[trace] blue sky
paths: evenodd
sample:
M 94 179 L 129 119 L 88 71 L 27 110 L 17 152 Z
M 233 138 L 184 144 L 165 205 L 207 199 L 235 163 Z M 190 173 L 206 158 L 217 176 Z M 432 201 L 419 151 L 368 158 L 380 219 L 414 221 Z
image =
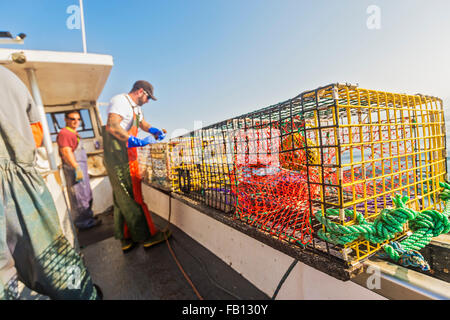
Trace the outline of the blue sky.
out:
M 153 125 L 166 128 L 171 133 L 182 133 L 182 129 L 193 130 L 195 120 L 207 125 L 289 99 L 304 91 L 334 82 L 357 83 L 364 88 L 413 94 L 418 92 L 443 98 L 448 106 L 450 99 L 449 77 L 450 73 L 450 1 L 446 0 L 379 0 L 306 1 L 298 0 L 182 0 L 110 0 L 84 0 L 88 52 L 113 55 L 114 67 L 99 100 L 107 103 L 115 94 L 128 92 L 135 80 L 144 79 L 153 83 L 158 101 L 144 105 L 145 118 Z M 70 5 L 79 5 L 78 0 L 22 0 L 20 4 L 9 2 L 2 3 L 0 14 L 0 29 L 16 34 L 22 32 L 28 34 L 22 49 L 69 51 L 82 51 L 81 31 L 66 28 L 66 21 L 71 15 L 65 12 Z M 371 15 L 366 10 L 372 4 L 380 9 L 380 29 L 372 30 L 366 26 Z

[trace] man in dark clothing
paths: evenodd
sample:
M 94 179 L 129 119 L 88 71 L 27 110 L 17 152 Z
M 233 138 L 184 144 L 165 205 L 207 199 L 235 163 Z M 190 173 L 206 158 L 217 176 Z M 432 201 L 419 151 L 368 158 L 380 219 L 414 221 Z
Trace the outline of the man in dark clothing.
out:
M 18 284 L 19 279 L 29 289 L 53 299 L 99 299 L 100 292 L 94 285 L 88 272 L 80 256 L 69 243 L 63 234 L 59 222 L 57 211 L 51 195 L 42 177 L 35 168 L 36 139 L 33 135 L 34 130 L 39 131 L 39 112 L 27 88 L 16 75 L 0 65 L 0 229 L 0 299 L 19 299 Z

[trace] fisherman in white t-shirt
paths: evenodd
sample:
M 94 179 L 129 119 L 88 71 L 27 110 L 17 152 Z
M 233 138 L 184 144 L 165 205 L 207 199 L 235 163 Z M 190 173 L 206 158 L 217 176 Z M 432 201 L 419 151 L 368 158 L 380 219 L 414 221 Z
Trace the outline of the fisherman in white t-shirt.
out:
M 110 104 L 107 111 L 108 115 L 112 113 L 116 114 L 122 117 L 122 121 L 120 122 L 120 126 L 126 131 L 130 130 L 132 124 L 133 116 L 133 112 L 141 119 L 143 119 L 143 114 L 141 106 L 134 102 L 132 98 L 127 94 L 118 94 L 111 99 Z
M 104 156 L 105 164 L 113 190 L 114 198 L 114 215 L 115 237 L 122 241 L 122 249 L 125 253 L 130 250 L 138 243 L 142 243 L 147 248 L 163 241 L 171 235 L 170 230 L 162 231 L 157 230 L 153 223 L 150 212 L 143 200 L 141 189 L 141 178 L 139 172 L 139 166 L 137 162 L 137 152 L 136 147 L 142 147 L 148 144 L 156 143 L 165 138 L 166 130 L 153 127 L 144 119 L 141 107 L 151 99 L 156 100 L 153 94 L 153 86 L 146 81 L 140 80 L 135 83 L 131 91 L 127 94 L 120 94 L 113 97 L 108 110 L 108 119 L 107 124 L 103 131 Z M 139 128 L 151 134 L 143 139 L 137 138 Z

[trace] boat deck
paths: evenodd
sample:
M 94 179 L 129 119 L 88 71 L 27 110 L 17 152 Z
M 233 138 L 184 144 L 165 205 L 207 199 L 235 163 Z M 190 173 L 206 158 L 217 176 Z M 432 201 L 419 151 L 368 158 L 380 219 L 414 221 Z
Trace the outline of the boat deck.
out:
M 113 213 L 109 212 L 98 216 L 102 221 L 102 225 L 87 231 L 78 232 L 78 238 L 83 258 L 94 282 L 100 286 L 104 295 L 104 300 L 196 300 L 200 299 L 183 275 L 170 252 L 168 245 L 164 242 L 149 249 L 138 246 L 128 253 L 122 253 L 120 242 L 113 237 Z M 172 234 L 169 243 L 184 271 L 188 275 L 203 299 L 208 300 L 267 300 L 271 298 L 253 285 L 226 263 L 178 228 L 171 225 Z M 406 291 L 411 295 L 406 299 L 428 298 L 445 300 L 448 295 L 447 287 L 448 279 L 448 253 L 436 249 L 438 240 L 442 240 L 445 246 L 449 244 L 445 236 L 434 240 L 427 250 L 432 252 L 427 255 L 427 260 L 433 261 L 435 279 L 410 270 L 399 267 L 391 263 L 379 262 L 376 266 L 386 271 L 388 283 L 383 283 L 383 297 L 387 294 L 390 299 L 405 298 Z M 30 300 L 41 300 L 49 298 L 19 287 L 21 299 Z M 167 225 L 167 221 L 157 215 L 152 215 L 157 228 L 163 229 Z M 354 278 L 354 282 L 364 287 L 367 282 L 367 276 L 361 279 Z M 414 289 L 406 290 L 405 284 Z
M 84 260 L 94 282 L 100 286 L 103 292 L 105 300 L 195 300 L 199 299 L 178 267 L 165 242 L 148 249 L 139 246 L 127 253 L 122 253 L 119 241 L 113 238 L 113 214 L 109 213 L 99 215 L 103 225 L 79 233 L 79 241 Z M 264 300 L 270 298 L 253 285 L 220 259 L 176 227 L 171 225 L 172 235 L 169 242 L 180 264 L 204 300 Z M 154 221 L 158 228 L 164 228 L 168 222 L 153 214 Z

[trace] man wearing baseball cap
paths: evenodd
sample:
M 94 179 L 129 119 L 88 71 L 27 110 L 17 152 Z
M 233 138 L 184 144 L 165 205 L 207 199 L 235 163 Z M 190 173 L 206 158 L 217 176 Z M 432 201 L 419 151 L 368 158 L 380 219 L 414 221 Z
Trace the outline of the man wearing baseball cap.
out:
M 171 235 L 169 230 L 164 232 L 157 230 L 153 223 L 151 215 L 143 200 L 141 188 L 141 179 L 137 159 L 137 147 L 142 147 L 148 144 L 156 143 L 165 138 L 166 130 L 153 127 L 144 119 L 141 107 L 151 100 L 156 100 L 153 87 L 148 81 L 140 80 L 135 82 L 129 94 L 120 94 L 113 97 L 109 105 L 107 125 L 103 129 L 103 138 L 105 165 L 113 189 L 114 201 L 114 221 L 115 237 L 122 241 L 122 249 L 125 253 L 130 250 L 138 243 L 142 243 L 147 248 L 163 241 Z M 142 139 L 137 138 L 138 128 L 150 133 L 146 138 Z

